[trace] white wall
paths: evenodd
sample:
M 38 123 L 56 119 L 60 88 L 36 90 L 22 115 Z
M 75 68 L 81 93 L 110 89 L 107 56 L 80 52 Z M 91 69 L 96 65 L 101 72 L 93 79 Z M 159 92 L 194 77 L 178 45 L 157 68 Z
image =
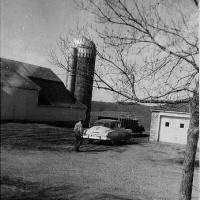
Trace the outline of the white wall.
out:
M 186 144 L 187 142 L 187 130 L 188 132 L 190 118 L 167 116 L 165 116 L 161 115 L 160 125 L 159 130 L 159 141 L 164 142 L 175 143 Z M 167 126 L 166 124 L 167 122 Z M 182 124 L 182 128 L 181 126 Z
M 66 107 L 44 106 L 39 106 L 37 102 L 38 102 L 38 91 L 36 90 L 23 89 L 5 86 L 4 86 L 2 87 L 1 88 L 1 120 L 19 120 L 42 121 L 76 121 L 80 119 L 84 119 L 85 117 L 85 113 L 86 109 L 78 105 L 74 104 L 70 104 Z
M 159 125 L 159 119 L 160 117 L 159 112 L 152 112 L 151 119 L 150 132 L 150 136 L 149 140 L 152 141 L 158 141 L 158 137 Z
M 150 132 L 150 141 L 159 141 L 160 139 L 163 141 L 170 142 L 168 141 L 174 142 L 176 143 L 177 141 L 181 143 L 187 143 L 185 142 L 187 141 L 180 137 L 180 140 L 179 138 L 175 140 L 174 138 L 174 141 L 172 136 L 176 135 L 176 138 L 179 134 L 187 134 L 187 130 L 189 126 L 190 114 L 186 113 L 174 112 L 165 111 L 167 112 L 159 111 L 152 111 L 151 123 Z M 163 120 L 164 119 L 165 119 L 171 123 L 170 127 L 168 130 L 171 132 L 166 132 L 168 131 L 163 129 L 163 124 L 161 124 L 161 122 L 164 123 Z M 180 127 L 179 126 L 181 122 L 184 122 L 185 125 L 184 129 L 180 129 Z M 159 138 L 160 137 L 159 133 L 163 134 L 167 134 L 166 137 L 165 137 Z

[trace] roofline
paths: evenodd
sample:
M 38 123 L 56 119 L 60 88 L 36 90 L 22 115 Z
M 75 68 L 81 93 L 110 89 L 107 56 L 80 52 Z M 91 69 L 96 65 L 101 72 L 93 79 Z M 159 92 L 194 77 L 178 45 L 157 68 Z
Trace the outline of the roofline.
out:
M 46 66 L 35 65 L 35 64 L 30 63 L 18 60 L 14 60 L 9 58 L 3 57 L 0 56 L 0 61 L 5 62 L 6 62 L 6 66 L 7 65 L 9 64 L 5 61 L 10 61 L 15 63 L 19 63 L 26 66 L 24 66 L 24 67 L 26 71 L 27 71 L 26 67 L 29 66 L 34 67 L 32 68 L 36 68 L 40 69 L 39 68 L 43 69 L 48 70 L 57 77 L 57 80 L 55 80 L 44 78 L 39 77 L 35 76 L 32 76 L 28 74 L 27 77 L 29 77 L 30 80 L 30 77 L 39 79 L 44 80 L 55 82 L 63 83 L 63 82 L 52 69 Z M 16 73 L 22 76 L 21 74 L 15 71 L 15 73 Z
M 50 69 L 53 73 L 53 71 L 51 69 L 51 68 L 46 67 L 48 66 L 42 66 L 30 63 L 29 63 L 25 61 L 26 62 L 19 60 L 15 60 L 11 58 L 3 57 L 0 56 L 0 61 L 2 59 L 3 60 L 7 60 L 15 62 L 17 62 L 27 65 L 31 65 L 32 67 L 36 67 L 39 68 L 37 67 L 48 69 Z
M 1 87 L 5 87 L 6 85 L 6 87 L 15 88 L 19 89 L 28 90 L 40 91 L 40 88 L 39 87 L 37 88 L 26 87 L 20 86 L 15 86 L 3 83 L 1 83 Z
M 190 115 L 190 113 L 189 112 L 185 112 L 173 111 L 157 110 L 155 110 L 151 109 L 151 112 L 160 112 L 173 113 L 182 114 L 186 114 Z

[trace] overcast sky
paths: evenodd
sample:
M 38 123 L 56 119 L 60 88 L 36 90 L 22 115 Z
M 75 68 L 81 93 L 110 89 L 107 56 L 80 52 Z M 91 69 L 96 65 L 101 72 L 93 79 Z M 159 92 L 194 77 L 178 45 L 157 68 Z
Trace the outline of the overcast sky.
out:
M 49 51 L 56 46 L 56 41 L 60 35 L 65 35 L 70 29 L 74 27 L 77 22 L 80 23 L 90 20 L 90 16 L 77 10 L 72 0 L 1 0 L 1 56 L 6 58 L 24 62 L 41 66 L 51 68 L 64 82 L 65 78 L 64 72 L 53 66 L 49 62 Z M 113 101 L 112 94 L 108 94 L 103 91 L 93 90 L 93 100 L 104 101 Z

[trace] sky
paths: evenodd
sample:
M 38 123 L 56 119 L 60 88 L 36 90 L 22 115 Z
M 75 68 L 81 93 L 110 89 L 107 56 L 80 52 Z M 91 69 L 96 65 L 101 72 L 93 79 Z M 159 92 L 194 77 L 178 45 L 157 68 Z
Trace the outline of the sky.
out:
M 1 47 L 0 52 L 1 57 L 15 60 L 50 68 L 60 77 L 63 82 L 65 82 L 65 71 L 60 69 L 49 62 L 50 58 L 49 54 L 50 50 L 56 48 L 56 42 L 60 36 L 65 36 L 77 23 L 81 24 L 87 22 L 92 22 L 93 20 L 92 16 L 77 9 L 74 3 L 74 0 L 0 0 L 1 29 L 0 30 Z M 98 101 L 115 101 L 113 94 L 106 91 L 94 89 L 92 99 Z M 191 20 L 192 23 L 195 20 Z
M 63 36 L 78 23 L 80 24 L 83 22 L 91 20 L 91 16 L 78 10 L 72 0 L 0 0 L 1 16 L 1 32 L 0 36 L 1 42 L 1 49 L 0 53 L 1 57 L 7 58 L 49 68 L 50 68 L 60 77 L 63 82 L 65 81 L 65 71 L 53 66 L 49 61 L 49 50 L 56 48 L 56 42 L 61 35 Z M 92 99 L 98 101 L 105 101 L 109 102 L 114 101 L 112 93 L 100 90 L 94 89 Z

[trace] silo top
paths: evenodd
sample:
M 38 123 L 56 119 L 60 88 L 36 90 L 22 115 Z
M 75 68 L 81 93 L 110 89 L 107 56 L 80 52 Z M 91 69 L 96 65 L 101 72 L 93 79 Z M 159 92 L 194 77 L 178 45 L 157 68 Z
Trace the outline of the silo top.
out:
M 81 38 L 74 39 L 74 47 L 78 49 L 78 56 L 83 57 L 94 57 L 96 53 L 96 48 L 94 42 L 90 40 L 85 37 L 81 37 Z
M 75 47 L 79 47 L 92 48 L 92 49 L 96 47 L 95 46 L 94 42 L 90 40 L 85 37 L 80 37 L 82 38 L 78 38 L 74 40 L 74 43 Z

